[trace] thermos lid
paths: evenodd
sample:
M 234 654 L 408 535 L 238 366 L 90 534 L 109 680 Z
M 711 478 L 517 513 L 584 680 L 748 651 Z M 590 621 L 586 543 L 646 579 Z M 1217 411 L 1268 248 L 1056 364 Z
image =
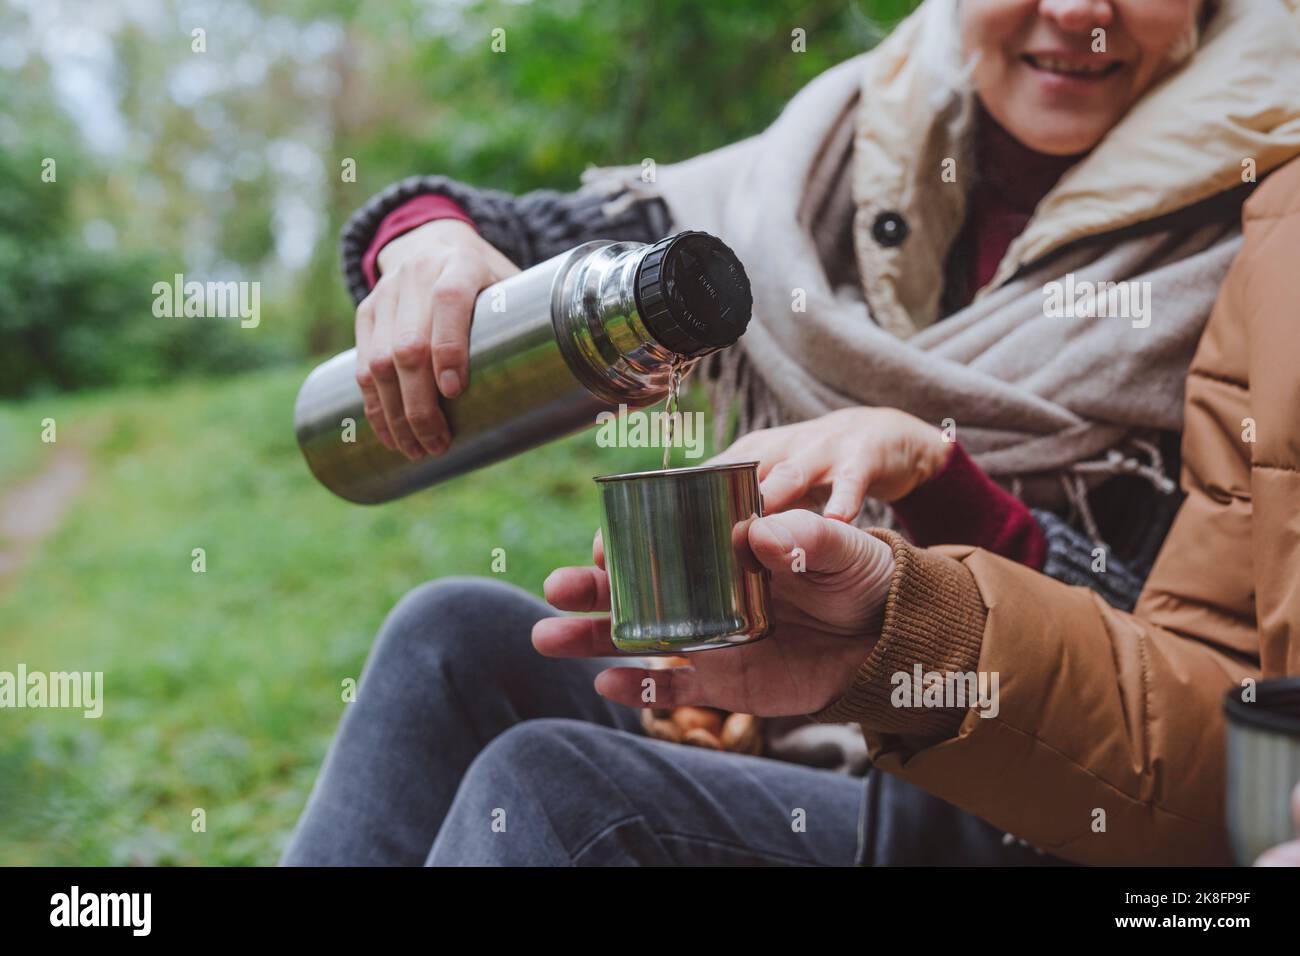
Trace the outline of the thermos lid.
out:
M 645 254 L 638 267 L 636 277 L 636 299 L 641 318 L 650 332 L 661 345 L 683 356 L 699 357 L 733 344 L 745 331 L 752 312 L 752 295 L 749 281 L 740 262 L 731 249 L 718 238 L 702 231 L 686 231 L 656 242 Z

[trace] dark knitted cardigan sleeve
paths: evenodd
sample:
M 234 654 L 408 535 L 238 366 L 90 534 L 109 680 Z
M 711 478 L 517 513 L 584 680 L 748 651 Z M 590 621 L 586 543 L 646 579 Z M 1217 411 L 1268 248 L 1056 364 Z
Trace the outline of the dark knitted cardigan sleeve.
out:
M 383 218 L 409 200 L 423 194 L 443 195 L 457 203 L 473 220 L 483 238 L 521 268 L 527 268 L 589 240 L 608 239 L 654 242 L 671 232 L 672 224 L 663 200 L 604 195 L 584 190 L 568 193 L 551 190 L 539 190 L 517 196 L 505 192 L 476 188 L 441 175 L 417 175 L 401 180 L 371 198 L 349 218 L 341 233 L 342 269 L 353 302 L 360 302 L 369 291 L 361 263 Z
M 1075 528 L 1053 512 L 1035 509 L 1032 513 L 1046 539 L 1047 551 L 1042 571 L 1049 576 L 1068 584 L 1093 589 L 1114 608 L 1131 612 L 1135 606 L 1150 568 L 1150 563 L 1120 559 L 1110 554 L 1097 555 L 1097 545 L 1083 532 Z

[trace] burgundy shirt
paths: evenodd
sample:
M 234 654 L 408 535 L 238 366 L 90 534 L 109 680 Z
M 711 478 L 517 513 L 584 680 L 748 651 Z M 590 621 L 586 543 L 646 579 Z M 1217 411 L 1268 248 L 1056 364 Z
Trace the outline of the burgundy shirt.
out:
M 995 121 L 981 106 L 976 131 L 975 154 L 976 177 L 969 195 L 967 217 L 956 243 L 956 252 L 966 262 L 963 304 L 968 304 L 976 292 L 992 279 L 1011 242 L 1023 231 L 1038 204 L 1083 154 L 1062 157 L 1037 152 L 1021 143 Z
M 1038 203 L 1081 156 L 1058 157 L 1036 152 L 1018 141 L 981 108 L 975 147 L 977 175 L 969 198 L 967 218 L 956 242 L 949 281 L 961 281 L 961 303 L 969 303 L 976 291 L 990 281 L 1012 241 L 1022 232 Z M 981 548 L 1035 568 L 1041 568 L 1047 552 L 1046 541 L 1028 508 L 979 469 L 960 445 L 955 443 L 943 470 L 892 506 L 898 518 L 917 545 L 964 544 Z M 443 196 L 423 195 L 413 198 L 384 217 L 363 259 L 363 270 L 371 287 L 378 280 L 377 260 L 380 249 L 393 239 L 432 220 L 454 218 L 475 225 L 459 204 Z
M 434 194 L 423 194 L 409 200 L 387 215 L 381 222 L 362 260 L 363 273 L 372 289 L 378 278 L 378 256 L 384 246 L 399 236 L 429 222 L 442 219 L 457 219 L 474 227 L 473 221 L 458 204 L 449 198 Z

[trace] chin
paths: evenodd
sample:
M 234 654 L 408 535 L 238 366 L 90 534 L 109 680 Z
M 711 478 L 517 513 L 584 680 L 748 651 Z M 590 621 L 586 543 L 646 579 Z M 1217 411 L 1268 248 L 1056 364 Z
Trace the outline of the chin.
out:
M 1090 124 L 1081 124 L 1076 118 L 1058 123 L 1047 122 L 1027 123 L 1007 126 L 1008 132 L 1026 146 L 1038 152 L 1055 156 L 1068 156 L 1084 153 L 1092 149 L 1105 136 L 1106 128 L 1097 129 Z

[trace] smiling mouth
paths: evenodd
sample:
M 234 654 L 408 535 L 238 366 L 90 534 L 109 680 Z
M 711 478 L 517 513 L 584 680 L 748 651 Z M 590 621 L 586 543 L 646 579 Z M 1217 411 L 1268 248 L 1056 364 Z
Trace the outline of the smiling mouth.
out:
M 1030 54 L 1021 55 L 1022 61 L 1037 70 L 1058 75 L 1084 79 L 1099 79 L 1109 77 L 1124 67 L 1122 61 L 1097 61 L 1093 62 Z

